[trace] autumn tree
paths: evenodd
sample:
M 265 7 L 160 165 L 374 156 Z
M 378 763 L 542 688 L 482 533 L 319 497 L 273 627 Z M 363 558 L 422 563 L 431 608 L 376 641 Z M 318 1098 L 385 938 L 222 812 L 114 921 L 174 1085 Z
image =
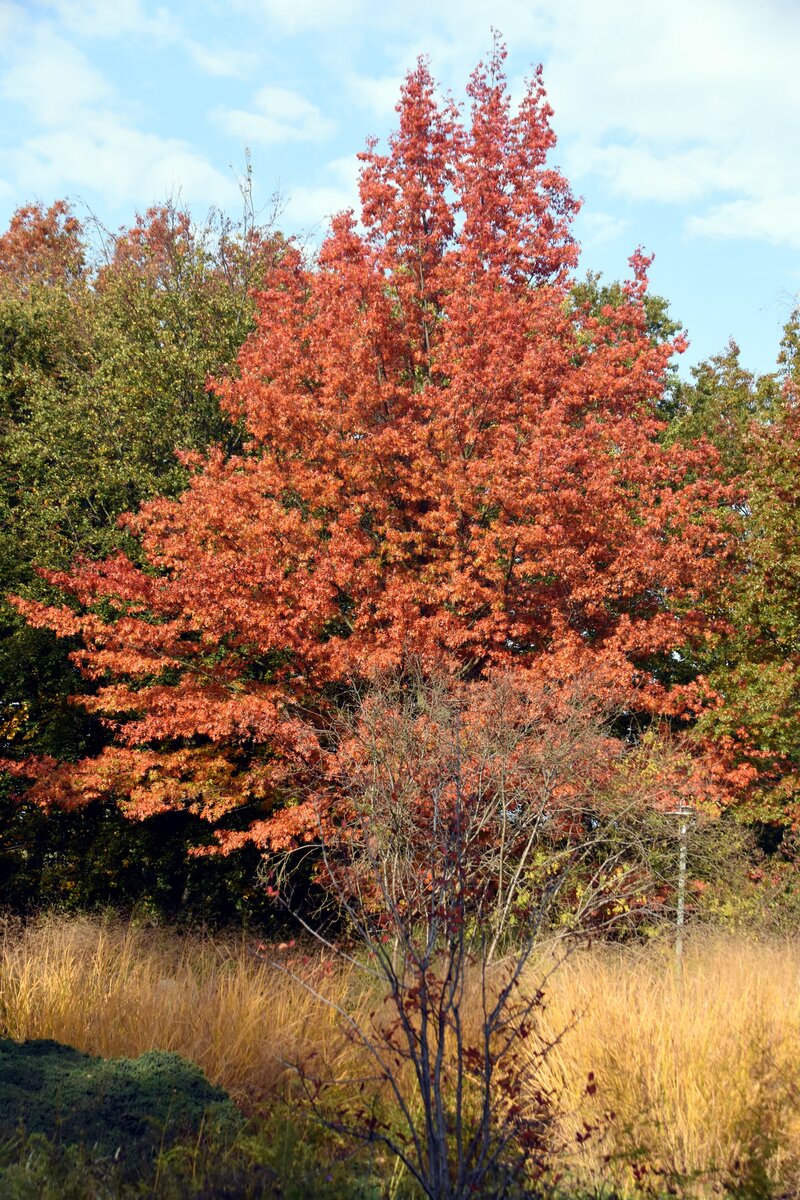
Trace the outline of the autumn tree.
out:
M 569 680 L 589 671 L 603 698 L 647 714 L 681 707 L 659 676 L 658 663 L 706 634 L 705 597 L 729 550 L 727 514 L 711 448 L 664 444 L 658 407 L 674 342 L 651 337 L 645 303 L 648 259 L 638 250 L 631 258 L 633 274 L 613 304 L 576 303 L 573 288 L 578 249 L 570 229 L 577 204 L 563 175 L 548 161 L 555 142 L 540 72 L 514 112 L 503 75 L 504 50 L 499 46 L 468 82 L 466 107 L 440 100 L 424 60 L 407 76 L 398 105 L 398 126 L 385 154 L 372 142 L 361 157 L 361 214 L 340 213 L 313 263 L 290 245 L 264 276 L 254 331 L 239 354 L 238 373 L 215 384 L 223 411 L 247 430 L 242 452 L 184 456 L 192 482 L 178 498 L 151 500 L 125 523 L 139 550 L 46 576 L 69 597 L 63 605 L 17 602 L 31 623 L 81 640 L 73 660 L 96 689 L 83 703 L 110 724 L 114 743 L 77 763 L 27 762 L 34 799 L 77 806 L 96 796 L 114 796 L 134 818 L 186 807 L 215 826 L 226 849 L 249 839 L 275 848 L 314 834 L 306 784 L 321 743 L 310 731 L 355 682 L 415 660 L 478 678 L 496 666 L 524 666 L 543 680 Z
M 249 225 L 233 227 L 221 217 L 200 228 L 172 203 L 150 210 L 130 227 L 92 246 L 78 220 L 60 202 L 49 209 L 21 209 L 0 241 L 0 298 L 4 328 L 2 371 L 3 401 L 2 435 L 7 539 L 6 569 L 18 575 L 30 562 L 52 567 L 68 565 L 76 555 L 102 556 L 122 544 L 115 518 L 156 494 L 175 494 L 186 484 L 186 471 L 176 459 L 175 448 L 203 450 L 210 444 L 234 444 L 237 434 L 206 387 L 208 376 L 229 370 L 251 326 L 253 310 L 250 291 L 275 243 L 272 236 Z
M 648 290 L 642 297 L 647 333 L 653 344 L 659 346 L 669 345 L 673 352 L 673 356 L 667 365 L 663 388 L 657 403 L 657 413 L 670 424 L 681 410 L 681 403 L 678 397 L 681 391 L 681 383 L 678 373 L 678 354 L 684 350 L 683 325 L 671 315 L 667 299 Z M 590 269 L 582 279 L 576 280 L 571 290 L 571 298 L 576 307 L 586 310 L 602 324 L 609 320 L 609 312 L 627 303 L 627 294 L 623 283 L 617 280 L 604 282 L 601 273 Z
M 739 520 L 734 571 L 721 577 L 712 600 L 721 619 L 717 631 L 694 658 L 694 669 L 706 677 L 708 693 L 699 722 L 699 733 L 712 739 L 721 758 L 738 771 L 740 784 L 731 802 L 731 815 L 757 829 L 765 845 L 772 846 L 796 823 L 800 758 L 800 688 L 798 684 L 798 592 L 797 497 L 800 493 L 800 463 L 797 456 L 798 316 L 795 311 L 784 328 L 776 372 L 758 375 L 746 369 L 735 341 L 693 369 L 691 382 L 682 382 L 677 389 L 677 411 L 666 436 L 689 446 L 702 437 L 716 447 L 725 476 L 733 484 Z
M 15 213 L 0 240 L 0 668 L 0 754 L 18 758 L 34 752 L 75 760 L 97 752 L 106 739 L 98 720 L 67 700 L 87 686 L 67 657 L 68 643 L 58 642 L 49 630 L 30 628 L 4 597 L 11 592 L 42 601 L 54 594 L 33 566 L 66 568 L 78 553 L 95 559 L 123 546 L 135 553 L 135 543 L 116 522 L 120 514 L 156 494 L 177 495 L 186 484 L 188 473 L 175 456 L 176 448 L 202 450 L 210 444 L 237 446 L 240 432 L 205 386 L 209 375 L 234 370 L 236 354 L 253 322 L 252 290 L 279 243 L 271 227 L 257 225 L 245 187 L 243 216 L 237 220 L 217 213 L 199 225 L 170 201 L 137 218 L 131 227 L 114 233 L 81 221 L 65 202 L 26 206 Z M 96 811 L 80 820 L 43 823 L 34 811 L 2 805 L 0 847 L 10 902 L 62 881 L 86 899 L 89 879 L 112 893 L 128 862 L 142 865 L 159 846 L 123 844 L 120 822 Z
M 746 511 L 736 584 L 722 593 L 726 611 L 726 629 L 709 646 L 708 679 L 715 698 L 702 717 L 701 726 L 739 764 L 750 769 L 752 782 L 735 807 L 740 820 L 773 828 L 780 838 L 781 832 L 798 826 L 800 793 L 800 543 L 798 508 L 800 501 L 800 416 L 797 392 L 789 385 L 765 422 L 751 424 L 747 436 L 747 462 L 742 478 Z

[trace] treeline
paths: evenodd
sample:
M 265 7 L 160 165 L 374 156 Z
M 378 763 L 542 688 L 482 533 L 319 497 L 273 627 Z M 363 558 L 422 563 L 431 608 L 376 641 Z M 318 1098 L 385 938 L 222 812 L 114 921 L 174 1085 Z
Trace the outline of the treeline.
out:
M 8 601 L 10 594 L 45 600 L 55 593 L 38 569 L 66 569 L 80 555 L 98 560 L 121 549 L 135 553 L 135 541 L 118 525 L 118 517 L 156 495 L 178 495 L 189 476 L 176 451 L 203 452 L 212 444 L 230 453 L 241 445 L 241 429 L 223 415 L 207 381 L 235 368 L 237 352 L 254 325 L 254 292 L 282 243 L 274 228 L 256 224 L 246 190 L 241 216 L 213 213 L 199 225 L 171 201 L 151 210 L 115 234 L 78 216 L 65 201 L 18 209 L 0 240 L 0 389 L 2 471 L 0 477 L 0 725 L 3 756 L 45 755 L 68 762 L 96 752 L 108 738 L 99 721 L 69 700 L 88 686 L 68 657 L 75 644 L 29 625 Z M 148 825 L 128 822 L 114 806 L 96 804 L 81 812 L 45 811 L 13 795 L 5 778 L 0 829 L 0 902 L 21 910 L 51 905 L 135 904 L 174 914 L 180 908 L 198 918 L 230 918 L 254 896 L 252 863 L 187 861 L 186 848 L 200 836 L 199 822 L 186 813 Z
M 3 904 L 143 904 L 210 920 L 267 911 L 253 871 L 261 852 L 313 839 L 314 759 L 335 706 L 378 674 L 436 666 L 476 681 L 504 669 L 557 692 L 581 679 L 596 690 L 620 748 L 650 733 L 687 799 L 751 832 L 752 878 L 793 862 L 800 758 L 800 407 L 800 313 L 786 323 L 773 374 L 748 372 L 734 343 L 680 380 L 674 365 L 684 339 L 664 300 L 649 293 L 642 255 L 628 283 L 576 282 L 570 220 L 576 206 L 565 179 L 543 164 L 554 139 L 540 81 L 512 118 L 501 75 L 473 75 L 469 123 L 438 103 L 423 65 L 406 80 L 391 153 L 364 155 L 361 226 L 341 216 L 313 262 L 274 229 L 217 215 L 201 227 L 169 203 L 116 234 L 84 226 L 65 203 L 20 209 L 0 241 L 0 408 L 3 595 L 0 636 L 3 757 L 11 764 L 2 809 Z M 186 853 L 219 844 L 227 856 Z

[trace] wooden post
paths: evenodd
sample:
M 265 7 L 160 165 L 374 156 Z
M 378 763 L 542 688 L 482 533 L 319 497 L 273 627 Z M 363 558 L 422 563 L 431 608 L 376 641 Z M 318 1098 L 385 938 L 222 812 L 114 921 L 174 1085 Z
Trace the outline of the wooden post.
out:
M 676 816 L 679 820 L 679 853 L 675 953 L 676 965 L 679 971 L 682 971 L 683 959 L 684 935 L 688 837 L 689 820 L 693 811 L 691 807 L 682 803 L 670 815 Z

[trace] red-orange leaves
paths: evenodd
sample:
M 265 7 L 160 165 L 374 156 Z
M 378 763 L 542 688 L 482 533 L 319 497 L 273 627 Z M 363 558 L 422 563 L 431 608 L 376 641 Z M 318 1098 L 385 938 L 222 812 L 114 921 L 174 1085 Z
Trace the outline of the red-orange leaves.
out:
M 84 249 L 81 224 L 71 212 L 68 203 L 62 200 L 54 203 L 46 211 L 40 203 L 22 207 L 14 213 L 8 229 L 0 238 L 0 285 L 7 285 L 26 291 L 32 286 L 68 281 L 79 276 L 84 268 Z
M 146 572 L 125 561 L 78 569 L 61 585 L 79 601 L 79 611 L 29 609 L 32 619 L 83 637 L 80 667 L 104 683 L 90 703 L 113 721 L 117 742 L 98 760 L 58 769 L 58 787 L 113 791 L 138 815 L 180 803 L 216 821 L 240 804 L 256 815 L 253 835 L 263 844 L 282 844 L 312 833 L 316 816 L 309 789 L 318 750 L 308 731 L 342 688 L 407 660 L 480 674 L 518 664 L 541 680 L 572 678 L 588 669 L 604 697 L 656 711 L 666 702 L 657 663 L 702 632 L 701 601 L 726 552 L 726 535 L 717 517 L 721 496 L 708 454 L 662 445 L 655 410 L 672 347 L 650 343 L 643 308 L 646 260 L 637 253 L 624 301 L 598 318 L 570 303 L 570 272 L 577 256 L 569 225 L 577 206 L 566 180 L 545 161 L 555 141 L 538 73 L 515 114 L 509 105 L 500 50 L 471 77 L 468 118 L 452 103 L 440 104 L 424 62 L 407 77 L 398 107 L 399 129 L 384 156 L 372 144 L 362 158 L 360 226 L 351 213 L 337 217 L 314 265 L 290 247 L 266 274 L 255 332 L 240 351 L 238 376 L 218 384 L 224 407 L 244 423 L 250 440 L 242 457 L 195 462 L 191 487 L 177 500 L 154 500 L 128 521 L 150 565 Z M 232 846 L 244 835 L 229 829 L 222 837 Z

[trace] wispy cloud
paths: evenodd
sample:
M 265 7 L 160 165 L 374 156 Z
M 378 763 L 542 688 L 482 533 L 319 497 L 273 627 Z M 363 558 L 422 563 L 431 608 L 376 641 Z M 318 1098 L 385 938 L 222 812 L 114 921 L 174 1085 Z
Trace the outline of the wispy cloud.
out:
M 81 51 L 46 28 L 37 32 L 29 42 L 18 49 L 0 82 L 0 94 L 4 99 L 25 109 L 35 122 L 48 127 L 71 121 L 80 112 L 109 101 L 113 93 L 110 84 Z
M 15 177 L 24 179 L 28 189 L 50 195 L 69 190 L 95 189 L 112 204 L 147 204 L 178 193 L 193 201 L 229 205 L 237 200 L 235 182 L 215 169 L 206 159 L 181 140 L 162 137 L 126 126 L 112 115 L 91 118 L 80 130 L 57 129 L 30 138 L 9 157 Z
M 627 219 L 610 213 L 595 210 L 582 213 L 579 218 L 579 231 L 583 244 L 592 247 L 598 247 L 614 241 L 622 236 L 629 228 L 630 223 Z
M 33 0 L 34 8 L 54 21 L 63 32 L 80 38 L 112 40 L 131 36 L 162 47 L 173 47 L 183 51 L 202 72 L 219 77 L 234 77 L 246 75 L 258 60 L 253 51 L 217 44 L 207 46 L 193 36 L 176 13 L 163 6 L 152 8 L 137 0 Z
M 96 38 L 115 38 L 132 34 L 165 43 L 171 43 L 182 36 L 181 24 L 167 8 L 161 6 L 152 11 L 138 0 L 69 0 L 32 0 L 31 7 L 42 15 L 51 17 L 65 32 L 83 37 Z
M 258 8 L 271 25 L 285 32 L 292 34 L 321 32 L 350 25 L 355 21 L 362 21 L 367 27 L 375 17 L 375 6 L 368 0 L 245 0 L 249 11 Z
M 316 239 L 325 231 L 325 226 L 330 217 L 349 208 L 356 208 L 358 201 L 358 177 L 360 165 L 356 159 L 348 156 L 329 161 L 319 173 L 319 182 L 312 185 L 298 186 L 289 189 L 286 198 L 285 213 L 291 228 L 303 230 Z
M 400 72 L 379 77 L 361 76 L 351 71 L 345 78 L 348 94 L 356 104 L 383 120 L 392 115 L 398 100 L 403 77 Z
M 47 195 L 63 194 L 65 190 L 92 191 L 114 204 L 143 205 L 178 191 L 197 202 L 225 204 L 236 200 L 236 182 L 221 173 L 199 152 L 181 138 L 169 137 L 139 128 L 132 119 L 131 106 L 119 97 L 111 83 L 76 46 L 46 23 L 34 28 L 26 42 L 18 38 L 14 55 L 0 79 L 0 95 L 7 105 L 26 114 L 30 131 L 15 145 L 7 149 L 0 162 L 4 174 L 24 189 L 26 196 L 36 192 Z
M 248 110 L 236 109 L 218 110 L 214 115 L 217 122 L 227 133 L 250 144 L 270 145 L 278 143 L 323 141 L 332 134 L 335 128 L 334 122 L 315 105 L 298 92 L 280 87 L 267 86 L 260 89 L 253 98 L 252 108 Z
M 250 51 L 216 47 L 212 49 L 192 39 L 186 39 L 183 44 L 192 61 L 206 74 L 217 77 L 244 77 L 252 73 L 258 62 L 258 56 Z
M 633 6 L 622 0 L 609 0 L 603 7 L 565 0 L 553 25 L 546 79 L 572 172 L 578 178 L 598 174 L 616 195 L 635 201 L 656 201 L 688 208 L 685 227 L 692 234 L 796 241 L 796 219 L 770 229 L 767 213 L 787 211 L 790 196 L 800 211 L 800 159 L 786 153 L 800 121 L 800 77 L 795 69 L 800 49 L 800 10 L 773 1 L 757 6 L 738 0 L 653 0 L 649 5 Z
M 753 239 L 772 243 L 776 245 L 789 244 L 800 249 L 800 205 L 797 192 L 785 195 L 773 195 L 750 199 L 742 199 L 712 206 L 701 215 L 690 217 L 687 223 L 689 233 L 697 236 L 724 239 Z

